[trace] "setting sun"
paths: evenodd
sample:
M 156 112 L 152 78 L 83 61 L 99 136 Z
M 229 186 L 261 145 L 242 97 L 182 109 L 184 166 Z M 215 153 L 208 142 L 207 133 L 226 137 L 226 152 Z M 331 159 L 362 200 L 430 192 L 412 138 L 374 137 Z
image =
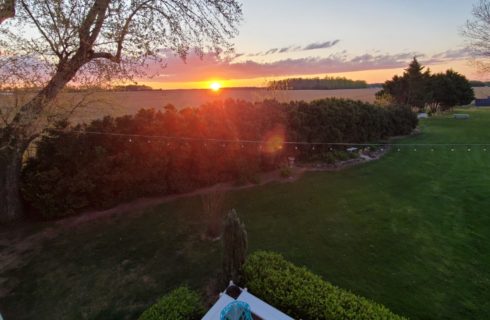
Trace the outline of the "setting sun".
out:
M 211 90 L 216 92 L 220 90 L 222 86 L 221 85 L 219 82 L 212 82 L 210 86 L 210 88 Z

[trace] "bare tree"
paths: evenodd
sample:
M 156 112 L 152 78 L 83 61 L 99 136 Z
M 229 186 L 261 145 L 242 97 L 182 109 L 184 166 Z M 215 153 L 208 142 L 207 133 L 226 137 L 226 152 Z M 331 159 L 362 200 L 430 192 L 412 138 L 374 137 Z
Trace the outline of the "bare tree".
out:
M 481 71 L 486 72 L 490 71 L 490 0 L 480 0 L 478 4 L 474 5 L 472 13 L 472 19 L 467 21 L 462 33 L 468 41 L 477 65 Z
M 109 82 L 132 79 L 136 75 L 142 76 L 146 66 L 151 63 L 163 64 L 166 55 L 172 52 L 184 59 L 192 49 L 201 56 L 205 51 L 221 52 L 232 48 L 229 40 L 237 34 L 237 25 L 242 17 L 241 5 L 235 0 L 17 0 L 14 8 L 2 16 L 16 16 L 3 22 L 0 29 L 0 89 L 26 87 L 34 90 L 27 102 L 21 105 L 0 129 L 0 220 L 7 221 L 20 217 L 22 212 L 19 191 L 19 185 L 22 155 L 31 141 L 42 132 L 47 123 L 45 112 L 56 100 L 63 88 L 70 82 L 79 85 L 97 82 Z

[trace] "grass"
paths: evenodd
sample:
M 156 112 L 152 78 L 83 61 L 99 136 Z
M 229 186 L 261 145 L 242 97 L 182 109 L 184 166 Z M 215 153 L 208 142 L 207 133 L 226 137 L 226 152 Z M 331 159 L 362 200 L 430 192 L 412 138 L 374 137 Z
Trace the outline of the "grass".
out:
M 338 172 L 309 173 L 294 183 L 272 183 L 265 186 L 234 192 L 228 195 L 228 207 L 235 207 L 247 226 L 250 250 L 265 249 L 280 252 L 295 263 L 305 265 L 332 283 L 384 304 L 397 313 L 415 319 L 483 319 L 490 313 L 490 256 L 488 252 L 490 245 L 490 149 L 459 147 L 440 146 L 431 151 L 429 147 L 410 148 L 409 143 L 490 143 L 490 110 L 464 110 L 471 115 L 471 120 L 459 121 L 443 116 L 421 122 L 422 135 L 399 141 L 401 151 L 394 150 L 381 160 Z M 81 226 L 45 243 L 41 252 L 33 256 L 26 265 L 1 277 L 20 280 L 19 286 L 8 296 L 0 300 L 0 309 L 10 319 L 133 319 L 160 296 L 182 283 L 202 289 L 220 267 L 220 244 L 201 241 L 199 233 L 202 227 L 200 198 L 188 198 L 159 206 L 130 218 L 120 217 Z

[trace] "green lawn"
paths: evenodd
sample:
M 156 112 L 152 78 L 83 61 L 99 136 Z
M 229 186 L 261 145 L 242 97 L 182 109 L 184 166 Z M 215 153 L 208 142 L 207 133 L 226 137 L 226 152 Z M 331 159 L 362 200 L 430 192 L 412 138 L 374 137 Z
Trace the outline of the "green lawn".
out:
M 464 110 L 472 115 L 469 121 L 454 120 L 447 116 L 427 120 L 421 123 L 423 134 L 400 141 L 401 151 L 394 150 L 381 160 L 339 172 L 309 173 L 294 183 L 274 183 L 229 194 L 228 205 L 237 209 L 247 227 L 251 250 L 264 249 L 278 251 L 297 264 L 303 264 L 333 283 L 386 305 L 395 312 L 413 319 L 485 319 L 490 312 L 490 110 Z M 202 227 L 200 198 L 190 198 L 156 207 L 132 218 L 126 216 L 81 226 L 45 243 L 41 252 L 37 254 L 23 267 L 2 277 L 20 280 L 19 285 L 9 296 L 0 300 L 0 310 L 11 319 L 133 319 L 160 295 L 183 282 L 202 289 L 220 266 L 220 244 L 201 241 L 199 234 Z M 466 146 L 452 147 L 417 147 L 417 151 L 407 143 L 489 143 L 488 153 L 481 147 L 468 151 Z

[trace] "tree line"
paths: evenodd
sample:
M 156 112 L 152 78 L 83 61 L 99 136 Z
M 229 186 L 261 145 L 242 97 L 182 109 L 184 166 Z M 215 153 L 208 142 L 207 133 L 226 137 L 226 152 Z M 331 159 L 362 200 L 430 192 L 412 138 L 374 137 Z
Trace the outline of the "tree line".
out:
M 187 108 L 179 111 L 171 105 L 160 111 L 152 109 L 140 110 L 137 114 L 118 117 L 105 117 L 87 124 L 70 125 L 65 120 L 52 129 L 37 142 L 37 155 L 27 161 L 22 173 L 22 195 L 29 210 L 34 216 L 48 219 L 74 214 L 89 208 L 107 208 L 138 197 L 182 193 L 224 181 L 259 182 L 260 173 L 286 165 L 288 157 L 293 156 L 303 162 L 319 155 L 329 157 L 345 148 L 332 145 L 332 150 L 318 145 L 315 150 L 310 146 L 282 145 L 282 140 L 322 143 L 344 142 L 361 143 L 410 133 L 417 124 L 416 116 L 406 107 L 383 108 L 358 101 L 335 99 L 325 99 L 309 103 L 303 102 L 280 103 L 271 99 L 258 103 L 232 100 L 207 104 L 197 108 Z M 182 137 L 191 139 L 151 138 L 155 136 Z M 261 143 L 249 143 L 245 141 L 258 141 Z
M 269 82 L 268 86 L 270 89 L 281 90 L 323 90 L 346 89 L 353 89 L 368 88 L 366 81 L 360 80 L 351 80 L 344 77 L 332 77 L 326 76 L 323 78 L 292 78 L 281 80 L 273 81 Z

